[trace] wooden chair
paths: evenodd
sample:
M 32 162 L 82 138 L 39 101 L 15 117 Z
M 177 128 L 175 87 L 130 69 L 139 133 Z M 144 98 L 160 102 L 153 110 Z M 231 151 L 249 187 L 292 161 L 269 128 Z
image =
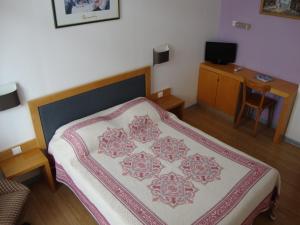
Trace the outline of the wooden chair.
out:
M 266 95 L 270 90 L 271 89 L 270 85 L 264 84 L 261 83 L 257 81 L 247 80 L 245 79 L 243 83 L 243 93 L 241 109 L 237 118 L 235 126 L 237 128 L 240 124 L 242 116 L 243 115 L 246 108 L 247 107 L 256 111 L 255 121 L 253 135 L 256 136 L 258 123 L 262 112 L 267 108 L 269 109 L 268 122 L 268 126 L 271 127 L 276 103 L 278 103 L 273 99 L 266 96 Z

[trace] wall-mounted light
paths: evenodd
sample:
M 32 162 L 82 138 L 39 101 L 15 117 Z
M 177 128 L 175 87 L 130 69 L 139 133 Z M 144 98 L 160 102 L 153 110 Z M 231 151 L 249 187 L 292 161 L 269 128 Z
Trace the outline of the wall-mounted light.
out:
M 165 44 L 166 45 L 162 45 L 157 47 L 153 49 L 153 65 L 158 64 L 165 63 L 163 62 L 168 62 L 169 60 L 169 54 L 170 48 L 169 50 L 169 45 Z
M 20 103 L 17 91 L 17 84 L 15 83 L 7 83 L 9 84 L 1 85 L 0 86 L 0 111 L 1 111 L 15 107 L 19 105 L 20 105 Z

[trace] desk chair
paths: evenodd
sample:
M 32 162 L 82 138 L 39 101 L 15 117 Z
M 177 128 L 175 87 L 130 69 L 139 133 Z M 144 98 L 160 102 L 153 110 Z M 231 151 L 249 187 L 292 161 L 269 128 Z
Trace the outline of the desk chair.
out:
M 273 99 L 266 96 L 266 95 L 270 90 L 271 89 L 270 85 L 260 83 L 257 81 L 255 81 L 244 79 L 243 86 L 243 95 L 241 109 L 237 118 L 235 126 L 237 128 L 240 124 L 242 116 L 243 115 L 246 108 L 247 107 L 255 110 L 256 111 L 255 122 L 254 126 L 253 135 L 256 136 L 258 123 L 262 112 L 267 108 L 269 109 L 268 122 L 268 126 L 271 127 L 273 119 L 274 109 L 275 111 L 276 100 Z

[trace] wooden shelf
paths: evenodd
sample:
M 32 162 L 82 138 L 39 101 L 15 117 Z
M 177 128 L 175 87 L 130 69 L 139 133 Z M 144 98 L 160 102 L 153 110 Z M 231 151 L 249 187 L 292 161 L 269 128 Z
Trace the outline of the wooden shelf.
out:
M 168 96 L 157 99 L 159 100 L 154 101 L 163 108 L 168 111 L 173 109 L 177 107 L 180 107 L 184 105 L 184 101 L 175 96 L 171 95 L 169 96 Z
M 184 101 L 181 99 L 175 96 L 170 94 L 170 89 L 167 89 L 163 90 L 163 97 L 159 98 L 157 97 L 159 93 L 155 93 L 151 95 L 150 99 L 164 109 L 173 113 L 179 117 L 181 120 L 182 118 L 183 111 L 184 105 Z
M 9 159 L 2 161 L 0 166 L 2 170 L 3 173 L 7 179 L 11 179 L 17 176 L 19 176 L 27 173 L 41 167 L 42 168 L 47 179 L 49 185 L 52 190 L 56 189 L 55 188 L 53 179 L 48 160 L 44 154 L 42 153 L 40 149 L 34 149 L 32 150 L 31 150 L 15 156 Z

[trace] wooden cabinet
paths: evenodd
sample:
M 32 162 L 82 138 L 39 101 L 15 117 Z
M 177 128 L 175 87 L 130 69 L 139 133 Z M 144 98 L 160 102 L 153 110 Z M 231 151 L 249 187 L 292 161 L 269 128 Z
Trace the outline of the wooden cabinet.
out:
M 239 95 L 240 87 L 240 81 L 224 74 L 215 72 L 210 70 L 206 68 L 200 67 L 198 86 L 198 103 L 204 103 L 217 109 L 230 115 L 234 117 L 236 113 L 238 99 Z
M 198 102 L 203 102 L 211 106 L 215 106 L 218 83 L 219 75 L 216 73 L 200 68 L 200 72 L 198 84 Z
M 219 75 L 218 86 L 216 96 L 216 108 L 230 115 L 235 116 L 236 112 L 239 94 L 240 88 L 240 82 L 227 76 Z

